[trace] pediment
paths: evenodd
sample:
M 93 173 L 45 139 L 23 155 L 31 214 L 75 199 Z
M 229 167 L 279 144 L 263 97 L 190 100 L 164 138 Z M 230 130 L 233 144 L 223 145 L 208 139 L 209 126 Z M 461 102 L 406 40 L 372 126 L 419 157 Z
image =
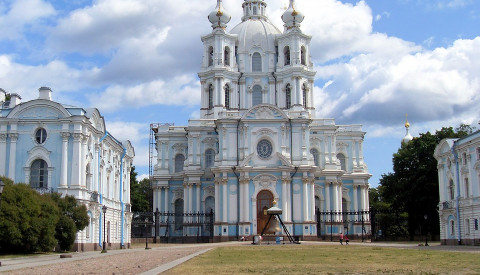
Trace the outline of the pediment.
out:
M 49 101 L 39 100 L 34 100 L 29 102 L 19 105 L 8 115 L 8 118 L 29 119 L 59 119 L 71 116 L 70 114 L 64 107 L 57 103 Z
M 280 120 L 287 119 L 287 117 L 284 112 L 277 107 L 273 105 L 267 104 L 262 104 L 253 107 L 246 113 L 244 115 L 242 119 L 246 119 L 250 120 L 254 119 L 263 120 Z

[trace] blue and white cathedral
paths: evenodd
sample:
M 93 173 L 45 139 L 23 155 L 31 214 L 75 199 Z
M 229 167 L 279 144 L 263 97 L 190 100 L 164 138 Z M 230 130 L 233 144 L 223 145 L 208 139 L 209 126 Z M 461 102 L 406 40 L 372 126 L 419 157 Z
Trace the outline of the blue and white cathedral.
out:
M 313 88 L 316 73 L 310 57 L 310 42 L 312 37 L 303 33 L 300 27 L 304 17 L 292 0 L 282 16 L 284 27 L 282 32 L 266 17 L 267 3 L 262 0 L 245 0 L 242 5 L 243 13 L 242 21 L 229 32 L 225 31 L 231 18 L 223 6 L 222 1 L 218 0 L 215 9 L 208 15 L 213 31 L 201 38 L 204 46 L 202 64 L 199 74 L 201 85 L 201 103 L 200 118 L 189 121 L 188 126 L 175 126 L 167 124 L 158 124 L 154 129 L 157 161 L 153 168 L 154 210 L 174 213 L 214 212 L 214 235 L 217 241 L 228 240 L 260 234 L 268 219 L 265 210 L 273 206 L 274 200 L 283 211 L 282 219 L 291 234 L 304 240 L 315 239 L 319 235 L 340 234 L 346 226 L 339 214 L 334 223 L 324 226 L 317 232 L 315 209 L 322 211 L 369 211 L 368 180 L 371 176 L 364 162 L 362 146 L 365 134 L 360 125 L 336 125 L 334 119 L 315 118 L 315 110 Z M 349 235 L 362 235 L 362 224 L 353 222 L 349 226 Z M 196 228 L 176 227 L 178 235 L 194 236 Z

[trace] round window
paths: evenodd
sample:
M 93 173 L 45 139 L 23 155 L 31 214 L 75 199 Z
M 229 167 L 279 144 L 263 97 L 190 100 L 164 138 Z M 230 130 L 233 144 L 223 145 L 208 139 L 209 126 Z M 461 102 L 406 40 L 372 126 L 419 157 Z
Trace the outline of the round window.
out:
M 272 153 L 272 144 L 267 140 L 261 140 L 257 145 L 257 152 L 260 158 L 261 158 L 265 159 L 270 157 Z
M 42 144 L 46 141 L 47 135 L 47 133 L 45 129 L 44 128 L 40 128 L 36 130 L 35 137 L 36 141 L 38 144 Z

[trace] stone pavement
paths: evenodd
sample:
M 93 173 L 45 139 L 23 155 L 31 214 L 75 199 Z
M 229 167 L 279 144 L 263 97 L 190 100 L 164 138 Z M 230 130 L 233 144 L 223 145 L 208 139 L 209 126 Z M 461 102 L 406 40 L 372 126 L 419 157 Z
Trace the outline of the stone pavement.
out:
M 241 245 L 250 245 L 250 242 L 228 242 L 224 243 L 202 244 L 162 244 L 149 250 L 143 248 L 139 248 L 122 250 L 109 250 L 108 253 L 92 252 L 71 253 L 72 258 L 60 258 L 59 254 L 44 255 L 23 257 L 4 259 L 0 259 L 2 265 L 0 268 L 0 273 L 17 274 L 142 274 L 147 275 L 158 274 L 176 266 L 192 258 L 202 254 L 218 246 Z M 416 243 L 372 243 L 350 242 L 351 245 L 355 245 L 404 248 L 409 249 L 439 250 L 459 252 L 467 252 L 480 253 L 480 246 L 441 246 L 437 243 L 432 243 L 429 247 L 420 246 Z M 341 245 L 337 242 L 301 242 L 301 245 Z

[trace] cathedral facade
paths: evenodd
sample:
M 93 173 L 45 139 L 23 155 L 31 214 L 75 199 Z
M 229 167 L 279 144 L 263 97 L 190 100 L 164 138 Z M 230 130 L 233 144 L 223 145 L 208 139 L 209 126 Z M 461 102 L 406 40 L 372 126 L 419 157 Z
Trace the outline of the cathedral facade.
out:
M 201 38 L 204 50 L 201 69 L 198 74 L 201 84 L 201 103 L 200 118 L 189 121 L 187 126 L 178 126 L 159 124 L 154 127 L 157 160 L 153 168 L 154 210 L 179 213 L 214 212 L 214 235 L 217 240 L 228 240 L 260 234 L 269 218 L 265 211 L 275 203 L 283 210 L 282 219 L 290 233 L 302 239 L 312 239 L 322 235 L 342 233 L 346 228 L 341 215 L 327 227 L 322 227 L 319 233 L 316 223 L 316 209 L 327 212 L 369 211 L 368 180 L 371 176 L 364 161 L 362 146 L 365 134 L 360 125 L 337 125 L 332 118 L 315 118 L 314 89 L 315 72 L 310 56 L 310 42 L 312 37 L 302 32 L 301 26 L 304 16 L 297 9 L 293 0 L 282 16 L 284 27 L 282 31 L 272 24 L 266 15 L 267 3 L 262 0 L 245 0 L 242 4 L 243 13 L 242 22 L 227 32 L 227 25 L 231 18 L 223 7 L 222 1 L 218 0 L 216 8 L 207 16 L 212 25 L 212 32 Z M 357 222 L 348 225 L 349 235 L 361 235 L 362 228 Z M 192 235 L 196 233 L 187 227 L 177 227 L 177 235 Z
M 52 90 L 47 87 L 40 87 L 38 98 L 27 102 L 21 102 L 21 97 L 15 93 L 8 94 L 0 88 L 0 175 L 8 177 L 16 183 L 26 183 L 33 189 L 40 193 L 48 193 L 57 192 L 63 195 L 72 195 L 88 208 L 89 225 L 77 234 L 73 251 L 102 250 L 103 241 L 111 248 L 127 247 L 131 244 L 130 177 L 130 173 L 134 155 L 134 149 L 129 141 L 120 142 L 108 133 L 103 117 L 97 109 L 89 109 L 61 104 L 52 100 Z M 101 211 L 106 206 L 106 212 Z

